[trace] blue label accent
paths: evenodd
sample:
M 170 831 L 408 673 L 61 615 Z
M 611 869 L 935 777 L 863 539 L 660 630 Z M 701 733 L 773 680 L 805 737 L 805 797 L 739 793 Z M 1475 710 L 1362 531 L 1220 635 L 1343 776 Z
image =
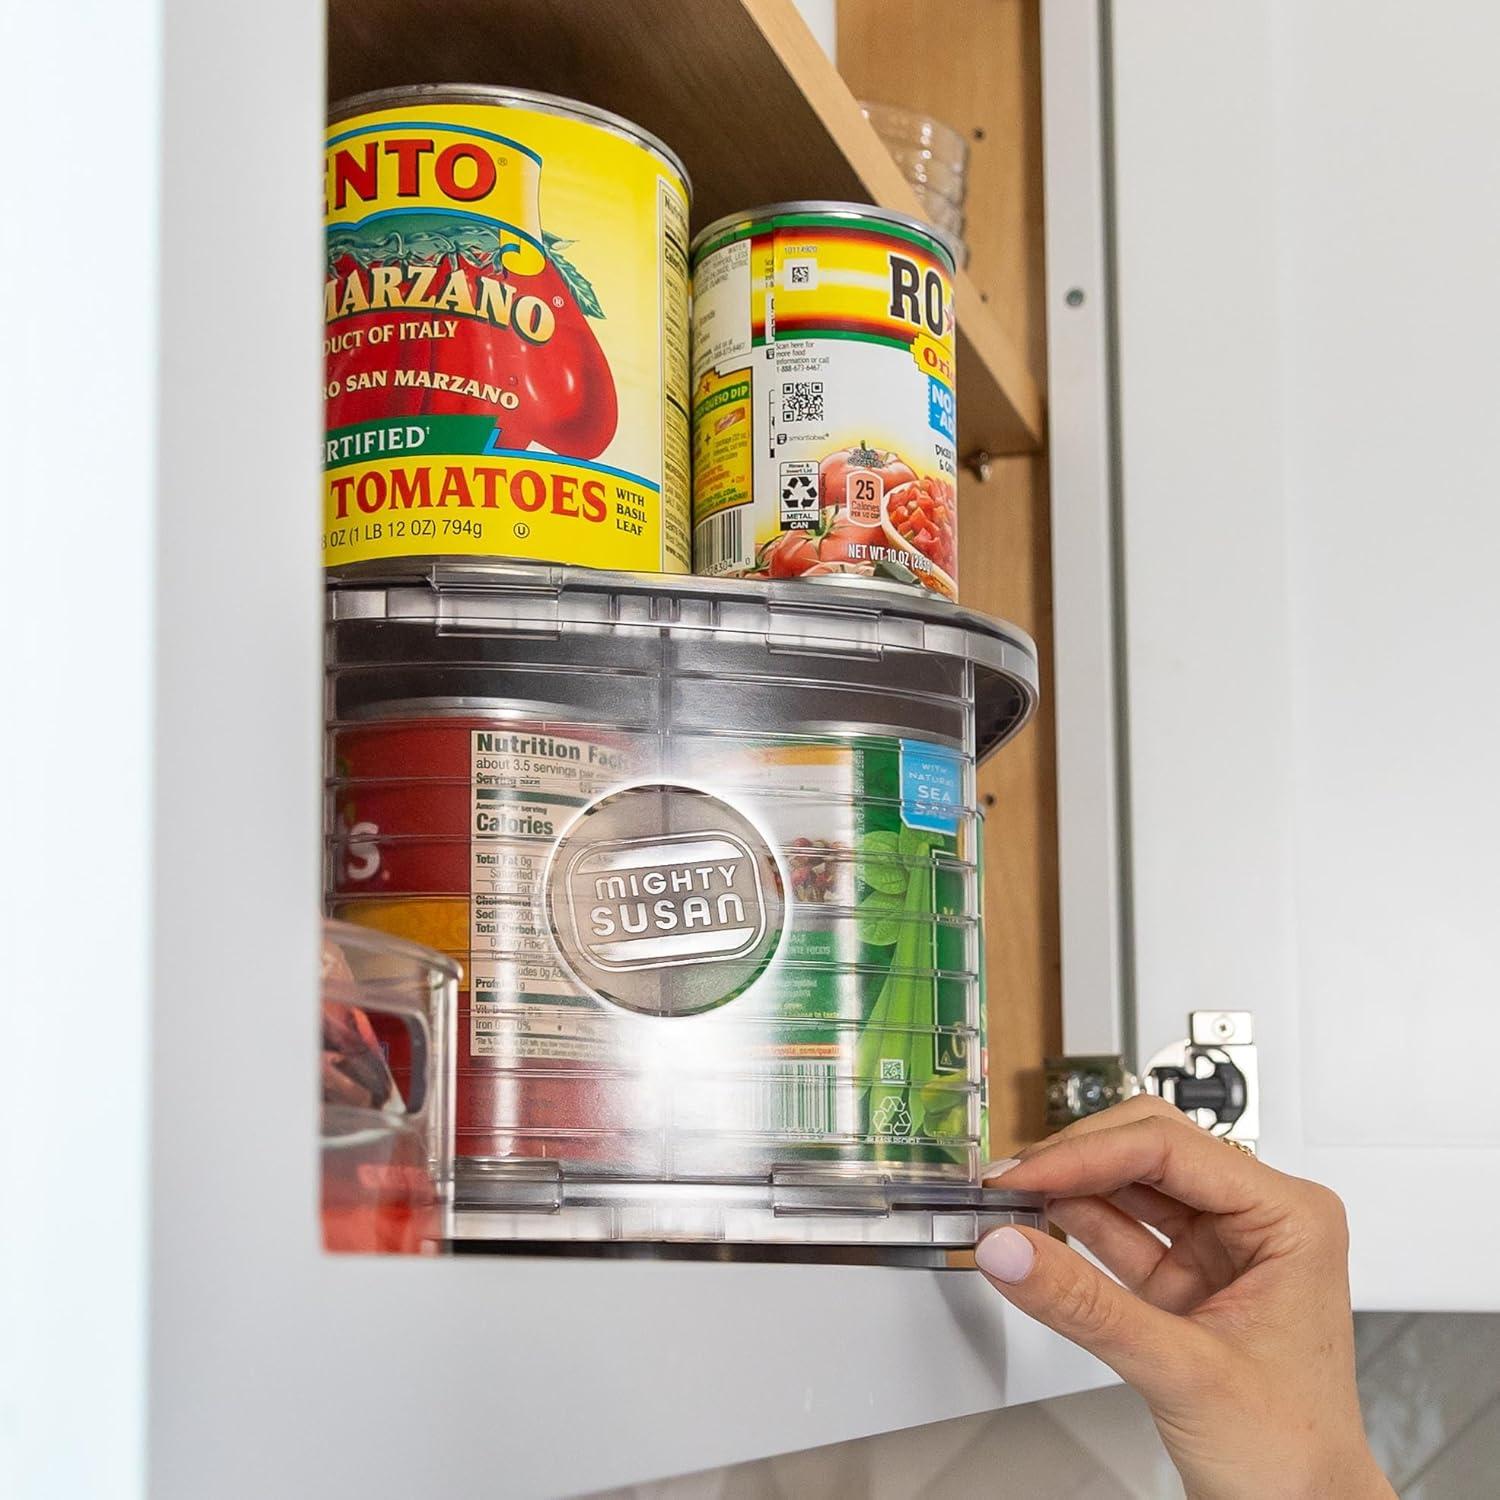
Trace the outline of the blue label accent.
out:
M 957 835 L 963 807 L 963 759 L 955 752 L 923 742 L 903 739 L 900 743 L 900 779 L 903 821 L 908 827 L 951 835 Z
M 929 426 L 951 442 L 956 440 L 956 408 L 953 390 L 936 377 L 928 376 Z

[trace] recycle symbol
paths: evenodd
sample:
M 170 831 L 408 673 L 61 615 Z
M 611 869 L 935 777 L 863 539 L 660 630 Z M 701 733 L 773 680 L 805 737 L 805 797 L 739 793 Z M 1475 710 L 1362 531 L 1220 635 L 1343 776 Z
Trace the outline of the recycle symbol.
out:
M 912 1120 L 905 1098 L 899 1095 L 887 1095 L 877 1107 L 873 1123 L 875 1132 L 884 1135 L 906 1136 L 912 1134 Z

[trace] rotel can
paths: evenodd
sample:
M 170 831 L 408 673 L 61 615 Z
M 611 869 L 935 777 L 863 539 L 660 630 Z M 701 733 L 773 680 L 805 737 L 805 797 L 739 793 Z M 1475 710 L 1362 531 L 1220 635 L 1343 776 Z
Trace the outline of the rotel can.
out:
M 866 205 L 815 202 L 775 205 L 722 219 L 702 230 L 693 243 L 694 564 L 700 574 L 781 578 L 855 574 L 919 584 L 952 599 L 957 595 L 954 256 L 937 231 L 913 218 Z
M 326 146 L 324 558 L 328 566 L 458 555 L 519 558 L 658 572 L 686 572 L 690 568 L 687 231 L 690 191 L 681 163 L 665 146 L 627 121 L 581 104 L 518 90 L 442 85 L 368 93 L 334 106 Z

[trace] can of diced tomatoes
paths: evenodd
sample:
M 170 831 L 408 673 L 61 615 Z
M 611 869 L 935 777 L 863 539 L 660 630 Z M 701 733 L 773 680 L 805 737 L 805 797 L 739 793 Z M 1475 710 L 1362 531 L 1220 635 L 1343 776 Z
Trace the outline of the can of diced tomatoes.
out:
M 680 574 L 690 569 L 687 228 L 691 190 L 681 162 L 661 142 L 624 119 L 583 104 L 521 90 L 438 84 L 364 94 L 332 108 L 325 153 L 325 495 L 323 549 L 326 566 L 459 555 L 528 559 Z
M 952 249 L 937 232 L 917 219 L 867 205 L 799 201 L 721 218 L 693 240 L 693 320 L 694 566 L 702 574 L 781 578 L 857 574 L 921 585 L 952 599 L 957 595 L 955 340 Z
M 455 1151 L 461 1166 L 476 1159 L 548 1157 L 599 1164 L 628 1159 L 636 1144 L 619 1120 L 650 1130 L 655 1099 L 632 1074 L 630 1042 L 614 1009 L 583 993 L 559 966 L 540 904 L 545 866 L 562 832 L 599 792 L 626 778 L 634 762 L 628 735 L 526 715 L 525 705 L 475 699 L 423 699 L 377 703 L 329 727 L 328 904 L 331 915 L 424 943 L 456 958 L 462 970 L 455 1069 Z

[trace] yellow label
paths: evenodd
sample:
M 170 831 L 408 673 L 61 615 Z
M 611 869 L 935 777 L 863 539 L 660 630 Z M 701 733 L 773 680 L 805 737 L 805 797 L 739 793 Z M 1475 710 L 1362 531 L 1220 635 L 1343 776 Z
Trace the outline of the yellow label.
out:
M 330 126 L 325 162 L 327 261 L 324 287 L 326 399 L 324 555 L 327 565 L 446 554 L 531 558 L 614 568 L 680 572 L 689 568 L 686 187 L 672 165 L 640 143 L 581 118 L 506 104 L 448 103 L 437 100 L 370 111 Z
M 427 212 L 473 214 L 477 219 L 506 226 L 514 232 L 502 255 L 503 269 L 528 276 L 538 273 L 545 259 L 539 200 L 542 158 L 533 148 L 489 130 L 465 129 L 462 124 L 418 120 L 408 125 L 367 123 L 388 118 L 383 114 L 341 123 L 332 133 L 325 159 L 325 209 L 327 226 L 356 225 L 376 215 L 396 217 Z M 417 110 L 394 113 L 426 115 L 439 111 Z
M 331 916 L 428 946 L 448 955 L 467 965 L 469 945 L 469 900 L 462 897 L 447 897 L 335 899 L 330 905 Z
M 844 331 L 851 338 L 908 343 L 912 359 L 926 371 L 952 381 L 955 337 L 951 283 L 945 264 L 927 249 L 881 233 L 820 226 L 801 234 L 793 227 L 755 244 L 752 268 L 752 323 L 757 344 Z
M 519 556 L 605 568 L 658 571 L 663 542 L 658 493 L 634 481 L 563 460 L 530 454 L 514 458 L 472 459 L 453 457 L 445 461 L 380 459 L 326 472 L 324 527 L 325 560 L 330 563 L 418 555 Z
M 745 504 L 750 498 L 752 422 L 749 380 L 742 371 L 723 376 L 710 372 L 700 380 L 694 394 L 694 516 L 699 524 L 723 508 Z

